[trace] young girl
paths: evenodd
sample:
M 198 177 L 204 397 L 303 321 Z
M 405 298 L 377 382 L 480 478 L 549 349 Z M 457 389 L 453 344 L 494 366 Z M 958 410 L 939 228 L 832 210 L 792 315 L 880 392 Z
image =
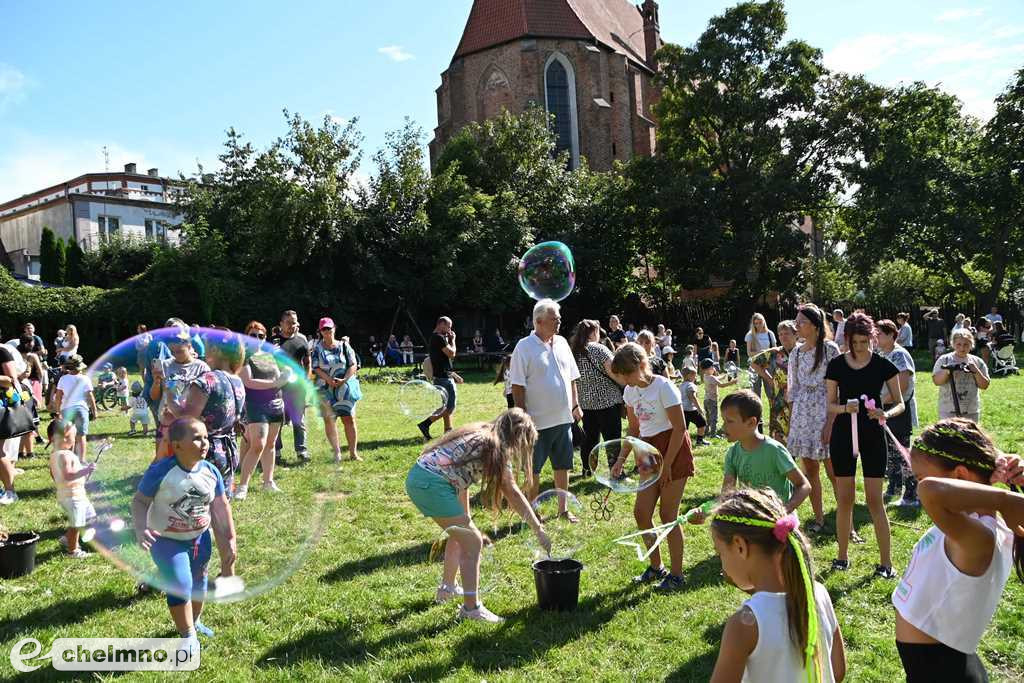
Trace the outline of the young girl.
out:
M 778 496 L 769 489 L 737 491 L 726 495 L 714 510 L 710 531 L 727 581 L 751 595 L 726 623 L 718 659 L 711 679 L 712 683 L 738 683 L 742 681 L 814 682 L 827 683 L 844 680 L 846 670 L 845 647 L 830 597 L 824 586 L 815 581 L 807 540 L 798 529 L 799 523 L 795 513 L 788 513 Z
M 676 521 L 687 479 L 695 474 L 690 438 L 686 428 L 679 391 L 668 378 L 653 373 L 645 350 L 636 343 L 627 343 L 615 353 L 611 369 L 626 386 L 623 397 L 627 406 L 628 436 L 640 437 L 658 449 L 663 458 L 661 476 L 656 484 L 637 494 L 634 507 L 634 514 L 639 530 L 651 529 L 655 505 L 660 501 L 660 519 L 662 524 Z M 640 584 L 660 579 L 659 590 L 674 591 L 684 588 L 683 565 L 683 534 L 677 525 L 667 536 L 669 548 L 671 571 L 666 570 L 662 563 L 660 549 L 655 549 L 650 556 L 650 566 L 634 580 Z M 611 470 L 616 477 L 621 472 L 627 454 L 623 452 Z
M 58 503 L 68 517 L 68 526 L 65 534 L 60 539 L 60 545 L 64 547 L 68 558 L 81 559 L 88 556 L 79 546 L 80 532 L 96 518 L 96 513 L 86 494 L 84 481 L 95 469 L 95 463 L 84 464 L 73 451 L 76 440 L 76 431 L 74 423 L 57 418 L 50 422 L 47 429 L 48 442 L 53 446 L 53 453 L 50 460 L 50 474 L 55 483 Z
M 409 335 L 405 335 L 400 345 L 402 356 L 402 363 L 405 365 L 411 365 L 414 361 L 414 345 Z
M 907 569 L 891 598 L 896 610 L 896 643 L 909 683 L 929 681 L 976 683 L 989 680 L 976 651 L 980 640 L 994 614 L 1013 565 L 1024 581 L 1024 495 L 991 486 L 997 482 L 1020 483 L 1018 458 L 1000 454 L 989 436 L 970 420 L 951 417 L 925 429 L 911 447 L 911 468 L 919 481 L 918 496 L 934 524 L 918 541 Z
M 506 400 L 507 406 L 510 409 L 514 407 L 514 402 L 512 394 L 511 382 L 509 378 L 511 358 L 511 354 L 506 354 L 503 358 L 498 368 L 493 384 L 496 385 L 502 381 L 504 385 L 504 396 Z
M 711 344 L 711 359 L 716 366 L 721 366 L 720 350 L 718 342 L 713 341 Z
M 516 483 L 515 470 L 526 471 L 527 485 L 532 485 L 532 454 L 537 435 L 532 419 L 522 410 L 513 408 L 502 413 L 493 422 L 468 424 L 451 431 L 427 446 L 408 473 L 406 490 L 412 502 L 423 515 L 431 518 L 449 534 L 450 542 L 446 544 L 442 582 L 436 591 L 435 602 L 443 603 L 459 594 L 463 595 L 463 603 L 458 612 L 457 618 L 499 623 L 504 620 L 492 613 L 477 599 L 480 555 L 484 540 L 469 515 L 469 487 L 475 483 L 481 483 L 483 500 L 488 500 L 496 512 L 502 495 L 534 531 L 541 546 L 550 553 L 550 542 L 542 525 Z M 457 572 L 461 574 L 464 589 L 458 589 L 454 579 Z
M 675 381 L 682 379 L 682 376 L 675 366 L 674 364 L 675 350 L 671 347 L 666 347 L 663 351 L 662 358 L 665 364 L 668 377 L 670 380 Z
M 733 363 L 739 367 L 740 359 L 739 351 L 736 339 L 730 339 L 728 348 L 727 348 L 725 360 L 726 363 Z
M 115 372 L 115 384 L 118 400 L 122 413 L 128 412 L 129 408 L 129 398 L 130 394 L 129 389 L 127 368 L 123 367 L 118 367 Z

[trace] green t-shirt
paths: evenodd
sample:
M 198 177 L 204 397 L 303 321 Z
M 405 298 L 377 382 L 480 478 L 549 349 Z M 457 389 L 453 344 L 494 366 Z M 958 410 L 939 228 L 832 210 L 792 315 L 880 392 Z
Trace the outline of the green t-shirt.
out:
M 765 437 L 763 442 L 755 451 L 747 452 L 737 440 L 726 453 L 724 472 L 726 476 L 732 475 L 737 480 L 737 487 L 750 488 L 770 487 L 776 492 L 784 503 L 791 498 L 793 490 L 792 484 L 787 477 L 788 473 L 796 468 L 795 462 L 784 445 L 769 437 Z

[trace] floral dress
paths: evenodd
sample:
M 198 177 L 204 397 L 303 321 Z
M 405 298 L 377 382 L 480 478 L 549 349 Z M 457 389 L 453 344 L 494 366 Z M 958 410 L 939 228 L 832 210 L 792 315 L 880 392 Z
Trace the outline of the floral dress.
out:
M 772 378 L 774 389 L 769 396 L 770 406 L 769 434 L 774 439 L 782 443 L 786 442 L 790 430 L 791 414 L 791 408 L 787 392 L 788 382 L 789 353 L 781 345 L 759 353 L 750 361 L 751 365 L 755 365 L 766 370 Z
M 787 447 L 793 457 L 823 460 L 829 457 L 828 447 L 822 443 L 822 431 L 827 418 L 827 406 L 825 376 L 828 363 L 842 352 L 833 341 L 826 341 L 823 356 L 818 366 L 814 369 L 815 355 L 814 350 L 804 352 L 799 345 L 790 354 L 788 364 L 788 389 L 791 406 L 789 431 L 786 441 Z
M 208 397 L 201 417 L 207 428 L 210 439 L 210 447 L 206 458 L 219 470 L 228 489 L 234 475 L 234 471 L 238 464 L 238 449 L 234 431 L 236 423 L 241 420 L 245 402 L 245 389 L 240 378 L 222 370 L 211 370 L 200 375 L 192 384 Z

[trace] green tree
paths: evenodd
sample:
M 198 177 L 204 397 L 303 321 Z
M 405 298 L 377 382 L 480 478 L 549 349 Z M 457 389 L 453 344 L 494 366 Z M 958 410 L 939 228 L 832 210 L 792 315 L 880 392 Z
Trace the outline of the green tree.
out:
M 48 226 L 44 226 L 41 233 L 40 250 L 40 278 L 42 282 L 54 284 L 59 284 L 59 272 L 57 268 L 57 256 L 56 237 L 54 233 Z
M 84 259 L 84 253 L 78 243 L 73 239 L 69 238 L 66 245 L 66 267 L 65 284 L 69 286 L 77 286 L 85 284 Z
M 65 284 L 66 280 L 67 264 L 67 249 L 66 244 L 63 238 L 57 237 L 55 245 L 55 253 L 53 273 L 54 280 L 50 281 L 54 284 Z
M 153 264 L 161 251 L 168 248 L 163 242 L 135 239 L 115 234 L 100 243 L 98 247 L 84 254 L 82 264 L 83 282 L 103 288 L 109 288 L 121 286 L 142 273 Z

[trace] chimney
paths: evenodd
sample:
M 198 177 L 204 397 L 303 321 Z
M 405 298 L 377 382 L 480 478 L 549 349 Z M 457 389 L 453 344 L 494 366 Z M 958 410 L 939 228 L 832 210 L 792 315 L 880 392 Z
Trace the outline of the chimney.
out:
M 135 163 L 126 163 L 124 166 L 124 172 L 127 174 L 137 174 L 137 167 Z
M 657 64 L 655 58 L 655 52 L 661 47 L 662 43 L 660 36 L 659 15 L 659 8 L 658 3 L 653 0 L 644 0 L 641 10 L 644 24 L 643 28 L 644 34 L 647 65 L 653 70 L 657 71 Z
M 158 168 L 150 168 L 147 172 L 148 176 L 152 177 L 157 178 L 159 177 Z

